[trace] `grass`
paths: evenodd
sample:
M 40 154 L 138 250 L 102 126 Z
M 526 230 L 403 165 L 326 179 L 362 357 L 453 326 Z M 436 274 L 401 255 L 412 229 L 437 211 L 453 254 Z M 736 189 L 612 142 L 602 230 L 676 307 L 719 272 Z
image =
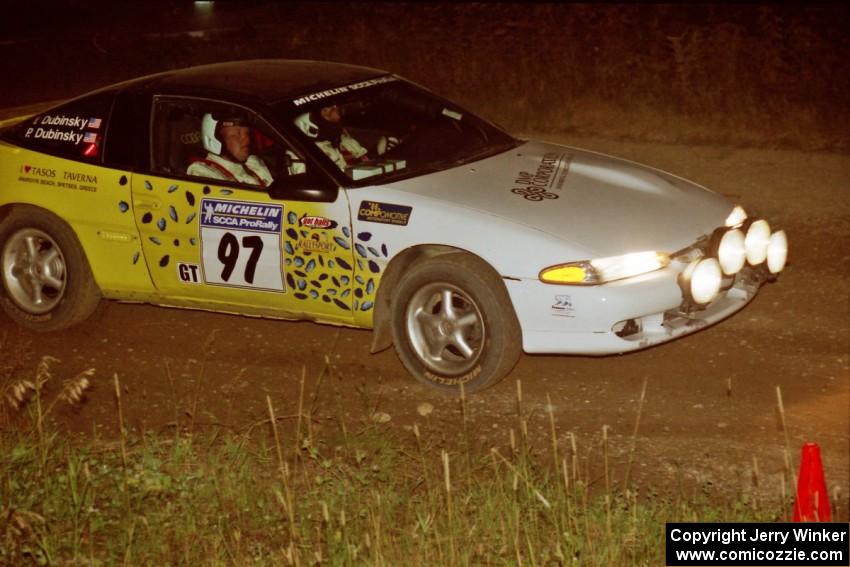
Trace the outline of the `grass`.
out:
M 467 425 L 465 395 L 457 401 L 461 424 L 447 428 L 415 424 L 407 431 L 389 428 L 377 413 L 346 423 L 334 418 L 318 418 L 305 408 L 303 386 L 296 423 L 276 412 L 272 398 L 266 397 L 269 418 L 240 433 L 186 428 L 176 434 L 129 434 L 122 421 L 120 377 L 115 375 L 114 382 L 119 439 L 72 440 L 51 430 L 47 417 L 55 403 L 78 404 L 85 391 L 79 376 L 66 382 L 52 403 L 42 399 L 39 386 L 18 402 L 16 425 L 0 432 L 0 565 L 605 565 L 655 565 L 663 563 L 663 533 L 665 521 L 768 521 L 780 519 L 789 504 L 778 496 L 774 502 L 754 501 L 745 491 L 733 502 L 719 503 L 679 492 L 658 494 L 634 486 L 609 464 L 605 430 L 596 453 L 603 461 L 589 464 L 574 435 L 559 436 L 553 413 L 549 412 L 550 439 L 531 439 L 520 386 L 517 382 L 515 423 L 496 446 L 474 436 Z M 37 368 L 33 386 L 51 381 L 51 358 L 45 357 Z

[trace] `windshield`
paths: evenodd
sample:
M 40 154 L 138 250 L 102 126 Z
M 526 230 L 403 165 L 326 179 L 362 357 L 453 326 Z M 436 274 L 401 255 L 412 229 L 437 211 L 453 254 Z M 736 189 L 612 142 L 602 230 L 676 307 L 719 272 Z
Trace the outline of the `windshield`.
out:
M 453 104 L 411 84 L 390 75 L 355 85 L 349 85 L 304 96 L 278 104 L 276 109 L 281 120 L 293 124 L 304 141 L 320 150 L 321 159 L 328 159 L 352 181 L 368 179 L 370 183 L 403 176 L 411 176 L 444 169 L 493 155 L 516 146 L 518 142 L 494 125 L 471 114 Z

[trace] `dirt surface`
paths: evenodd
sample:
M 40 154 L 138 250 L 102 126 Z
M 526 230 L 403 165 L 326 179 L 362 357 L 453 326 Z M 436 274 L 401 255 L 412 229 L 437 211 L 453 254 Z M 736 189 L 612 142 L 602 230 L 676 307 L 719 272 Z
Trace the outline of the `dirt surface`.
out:
M 485 444 L 507 445 L 511 428 L 516 429 L 517 381 L 521 381 L 523 411 L 528 416 L 530 433 L 544 447 L 549 441 L 548 399 L 552 403 L 561 450 L 569 448 L 568 433 L 575 433 L 580 459 L 597 483 L 603 458 L 602 429 L 608 425 L 608 451 L 615 483 L 621 483 L 632 459 L 631 475 L 647 493 L 679 486 L 688 494 L 724 498 L 755 490 L 762 500 L 780 501 L 785 449 L 790 446 L 792 468 L 799 467 L 799 449 L 804 442 L 817 442 L 821 447 L 827 483 L 837 504 L 837 517 L 847 520 L 850 443 L 850 313 L 847 283 L 850 273 L 850 159 L 846 155 L 769 150 L 655 145 L 589 138 L 552 139 L 650 164 L 694 180 L 743 203 L 749 211 L 788 231 L 792 262 L 776 283 L 767 284 L 749 306 L 725 322 L 680 340 L 632 354 L 604 358 L 524 355 L 507 380 L 467 400 L 469 430 Z M 173 431 L 173 427 L 224 427 L 244 432 L 267 417 L 265 395 L 270 395 L 280 415 L 296 414 L 302 368 L 306 368 L 305 399 L 313 408 L 317 427 L 335 428 L 340 421 L 368 423 L 376 411 L 391 416 L 385 426 L 407 437 L 414 422 L 427 434 L 455 434 L 461 421 L 459 401 L 418 386 L 407 374 L 392 350 L 369 356 L 370 332 L 141 305 L 110 303 L 91 320 L 69 331 L 38 335 L 18 328 L 0 315 L 3 360 L 32 372 L 42 355 L 54 355 L 52 391 L 80 371 L 95 367 L 94 387 L 83 407 L 73 410 L 58 405 L 54 415 L 63 431 L 114 436 L 117 430 L 112 376 L 119 375 L 125 421 L 135 430 Z M 777 408 L 777 388 L 781 389 L 787 427 L 783 433 Z M 647 385 L 637 435 L 633 436 L 644 381 Z M 417 412 L 423 401 L 435 407 L 429 416 Z M 327 358 L 331 365 L 318 386 L 317 381 Z

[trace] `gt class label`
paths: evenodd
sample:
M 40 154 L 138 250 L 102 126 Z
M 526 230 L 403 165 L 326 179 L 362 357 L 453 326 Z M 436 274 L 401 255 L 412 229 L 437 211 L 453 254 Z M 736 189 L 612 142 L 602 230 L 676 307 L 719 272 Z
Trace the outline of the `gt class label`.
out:
M 263 203 L 201 199 L 200 230 L 204 281 L 209 284 L 272 291 L 285 291 L 282 274 L 281 233 L 283 206 Z

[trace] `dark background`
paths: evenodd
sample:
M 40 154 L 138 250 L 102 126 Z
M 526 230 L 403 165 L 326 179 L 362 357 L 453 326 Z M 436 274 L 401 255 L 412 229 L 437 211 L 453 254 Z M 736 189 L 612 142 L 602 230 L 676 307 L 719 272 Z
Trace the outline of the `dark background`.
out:
M 0 49 L 4 81 L 0 106 L 11 107 L 72 96 L 114 82 L 153 72 L 224 60 L 279 57 L 335 60 L 377 67 L 396 72 L 446 95 L 515 131 L 596 133 L 657 141 L 703 141 L 750 145 L 783 145 L 812 149 L 848 150 L 850 134 L 850 7 L 845 3 L 809 4 L 583 4 L 299 2 L 104 2 L 99 0 L 46 2 L 42 0 L 7 7 L 4 11 Z

